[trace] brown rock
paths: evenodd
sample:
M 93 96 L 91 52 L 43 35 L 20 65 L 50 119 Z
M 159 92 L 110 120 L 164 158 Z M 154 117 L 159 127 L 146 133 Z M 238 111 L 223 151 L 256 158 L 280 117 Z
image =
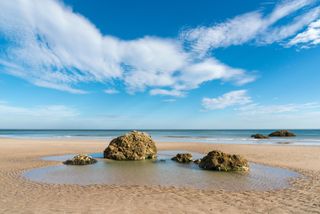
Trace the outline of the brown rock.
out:
M 249 170 L 249 166 L 247 160 L 238 155 L 232 155 L 224 153 L 220 151 L 211 151 L 203 158 L 201 160 L 199 164 L 199 167 L 203 169 L 209 170 L 222 171 L 247 171 Z
M 87 155 L 80 154 L 75 156 L 70 160 L 66 160 L 65 162 L 62 162 L 67 165 L 86 165 L 93 164 L 97 162 L 97 160 L 93 158 L 92 157 Z
M 201 161 L 201 159 L 197 159 L 193 161 L 195 164 L 199 164 Z
M 112 159 L 117 160 L 137 160 L 152 159 L 156 158 L 157 153 L 157 149 L 155 143 L 152 139 L 147 133 L 135 131 L 133 131 L 121 136 L 116 138 L 112 140 L 108 146 L 104 151 L 104 158 Z
M 187 163 L 192 162 L 192 154 L 188 153 L 179 153 L 174 157 L 171 159 L 173 160 L 180 163 Z
M 258 139 L 267 139 L 270 137 L 260 134 L 255 134 L 250 136 L 253 138 Z
M 271 137 L 295 137 L 296 135 L 294 133 L 290 132 L 287 130 L 280 130 L 273 132 L 270 134 L 268 135 Z

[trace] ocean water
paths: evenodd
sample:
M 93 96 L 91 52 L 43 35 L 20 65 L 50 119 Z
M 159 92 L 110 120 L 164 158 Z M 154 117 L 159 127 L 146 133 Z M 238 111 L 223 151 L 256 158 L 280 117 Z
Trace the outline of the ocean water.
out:
M 251 139 L 250 135 L 258 133 L 266 135 L 276 130 L 138 130 L 140 131 L 144 131 L 150 134 L 155 141 L 162 142 L 197 142 L 219 144 L 277 144 L 300 145 L 320 145 L 320 129 L 316 130 L 289 130 L 295 133 L 298 137 L 282 138 L 273 138 L 262 140 Z M 4 138 L 8 137 L 13 138 L 54 138 L 61 139 L 65 138 L 96 139 L 101 139 L 110 140 L 131 130 L 0 130 L 0 137 Z

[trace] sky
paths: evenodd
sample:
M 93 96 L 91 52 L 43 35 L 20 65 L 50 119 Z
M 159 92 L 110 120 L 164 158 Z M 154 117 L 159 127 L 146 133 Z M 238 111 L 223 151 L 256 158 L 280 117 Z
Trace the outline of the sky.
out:
M 314 0 L 249 0 L 244 2 L 236 0 L 215 1 L 209 0 L 163 0 L 159 1 L 137 0 L 97 0 L 93 1 L 77 0 L 2 0 L 0 7 L 0 129 L 7 129 L 274 129 L 279 128 L 316 129 L 320 127 L 320 0 Z

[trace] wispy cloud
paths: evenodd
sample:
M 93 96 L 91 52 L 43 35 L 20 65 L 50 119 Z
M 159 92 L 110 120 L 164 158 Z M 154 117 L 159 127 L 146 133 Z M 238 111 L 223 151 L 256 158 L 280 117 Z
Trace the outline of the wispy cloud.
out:
M 181 36 L 188 42 L 192 50 L 198 54 L 205 55 L 212 49 L 223 47 L 228 47 L 234 45 L 240 45 L 249 42 L 255 42 L 259 44 L 268 44 L 281 41 L 295 34 L 320 16 L 320 12 L 319 1 L 315 0 L 295 0 L 291 1 L 283 1 L 275 6 L 271 13 L 265 14 L 263 10 L 255 11 L 234 17 L 234 18 L 222 23 L 207 27 L 200 26 L 200 27 L 184 31 Z M 290 24 L 279 24 L 279 21 L 285 20 L 289 21 L 287 19 L 292 20 Z
M 208 81 L 216 80 L 227 81 L 239 85 L 254 81 L 256 77 L 244 69 L 231 67 L 213 57 L 210 51 L 215 48 L 239 45 L 252 41 L 261 44 L 266 44 L 274 42 L 281 42 L 287 38 L 297 36 L 289 44 L 300 44 L 301 39 L 307 35 L 295 35 L 309 25 L 310 31 L 314 31 L 314 25 L 309 24 L 319 18 L 319 0 L 303 0 L 283 1 L 275 5 L 271 13 L 266 13 L 262 10 L 253 11 L 209 27 L 202 26 L 182 32 L 177 38 L 163 38 L 146 36 L 135 40 L 123 40 L 110 35 L 104 35 L 87 19 L 59 1 L 53 0 L 36 0 L 32 1 L 16 0 L 9 1 L 0 1 L 0 36 L 5 42 L 0 53 L 0 65 L 3 71 L 24 79 L 38 86 L 76 93 L 87 93 L 79 87 L 80 83 L 96 83 L 107 84 L 114 81 L 120 81 L 129 94 L 147 90 L 152 95 L 180 96 Z M 314 44 L 317 44 L 318 39 L 313 39 Z M 282 24 L 283 19 L 289 24 Z
M 135 121 L 138 121 L 137 116 L 128 117 L 122 114 L 96 114 L 92 112 L 89 114 L 84 114 L 78 109 L 76 107 L 63 105 L 52 105 L 30 106 L 22 106 L 18 104 L 14 104 L 3 101 L 0 101 L 0 117 L 1 119 L 0 128 L 6 129 L 11 128 L 15 129 L 19 128 L 26 129 L 30 128 L 41 129 L 47 129 L 45 128 L 56 129 L 67 128 L 82 129 L 80 128 L 86 129 L 94 127 L 97 128 L 123 128 L 123 124 L 131 124 Z
M 173 90 L 157 89 L 153 89 L 150 91 L 150 95 L 166 95 L 178 97 L 181 97 L 185 95 L 186 94 L 178 90 Z
M 119 91 L 115 89 L 106 89 L 105 88 L 104 93 L 109 94 L 115 94 L 119 93 Z
M 247 95 L 247 91 L 245 90 L 238 90 L 236 91 L 232 91 L 222 95 L 222 96 L 215 98 L 203 98 L 202 101 L 202 106 L 205 108 L 203 109 L 209 110 L 224 109 L 231 106 L 244 105 L 252 102 L 250 97 Z
M 290 41 L 288 44 L 288 46 L 298 45 L 302 45 L 303 48 L 308 48 L 320 44 L 320 19 L 316 21 L 311 23 L 305 31 L 300 33 L 297 35 L 292 39 Z
M 0 101 L 0 114 L 2 118 L 7 117 L 17 117 L 21 118 L 28 117 L 36 119 L 46 119 L 50 118 L 50 120 L 55 120 L 64 119 L 72 117 L 75 117 L 79 115 L 79 112 L 73 108 L 67 107 L 63 105 L 50 105 L 46 106 L 26 107 L 18 107 L 2 101 L 1 103 Z
M 256 115 L 254 116 L 261 115 L 279 114 L 286 113 L 292 113 L 304 111 L 316 110 L 320 110 L 320 104 L 315 102 L 309 102 L 311 103 L 297 104 L 287 104 L 267 105 L 263 105 L 255 103 L 250 104 L 245 106 L 243 106 L 237 109 L 242 115 Z
M 207 110 L 215 110 L 224 109 L 233 106 L 235 111 L 242 115 L 249 115 L 253 116 L 262 115 L 268 115 L 275 114 L 290 113 L 310 111 L 314 111 L 315 110 L 320 111 L 320 103 L 316 102 L 310 102 L 299 104 L 295 103 L 266 105 L 254 102 L 252 98 L 248 95 L 247 90 L 235 90 L 237 91 L 232 91 L 215 98 L 202 98 L 202 104 L 203 108 Z
M 6 43 L 1 54 L 0 64 L 5 72 L 27 80 L 36 85 L 75 93 L 86 93 L 81 89 L 76 88 L 81 83 L 97 82 L 103 84 L 113 81 L 122 81 L 129 93 L 150 90 L 151 95 L 160 90 L 176 91 L 176 93 L 166 93 L 173 96 L 182 94 L 186 91 L 199 87 L 203 82 L 220 79 L 237 83 L 255 80 L 246 71 L 228 66 L 211 57 L 200 59 L 195 57 L 185 49 L 180 39 L 167 39 L 147 36 L 136 40 L 124 40 L 108 35 L 104 35 L 88 20 L 79 14 L 74 13 L 72 9 L 55 0 L 38 0 L 32 1 L 14 0 L 0 2 L 0 36 L 5 39 Z M 198 74 L 194 75 L 196 69 Z

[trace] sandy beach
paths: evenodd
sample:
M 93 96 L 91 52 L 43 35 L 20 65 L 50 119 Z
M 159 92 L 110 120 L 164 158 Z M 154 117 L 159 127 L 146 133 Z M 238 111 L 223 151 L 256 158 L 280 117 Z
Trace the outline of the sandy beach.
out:
M 10 139 L 2 138 L 0 142 L 0 213 L 320 213 L 320 147 L 312 146 L 270 145 L 229 145 L 194 143 L 158 143 L 157 147 L 161 150 L 185 150 L 203 153 L 216 149 L 226 152 L 240 154 L 246 157 L 249 161 L 259 163 L 291 169 L 301 173 L 302 177 L 292 180 L 290 188 L 270 191 L 255 191 L 233 192 L 170 187 L 152 186 L 126 186 L 92 185 L 86 186 L 37 183 L 26 179 L 21 176 L 24 171 L 34 168 L 56 165 L 62 163 L 39 160 L 42 156 L 101 152 L 108 145 L 108 141 L 96 140 Z

